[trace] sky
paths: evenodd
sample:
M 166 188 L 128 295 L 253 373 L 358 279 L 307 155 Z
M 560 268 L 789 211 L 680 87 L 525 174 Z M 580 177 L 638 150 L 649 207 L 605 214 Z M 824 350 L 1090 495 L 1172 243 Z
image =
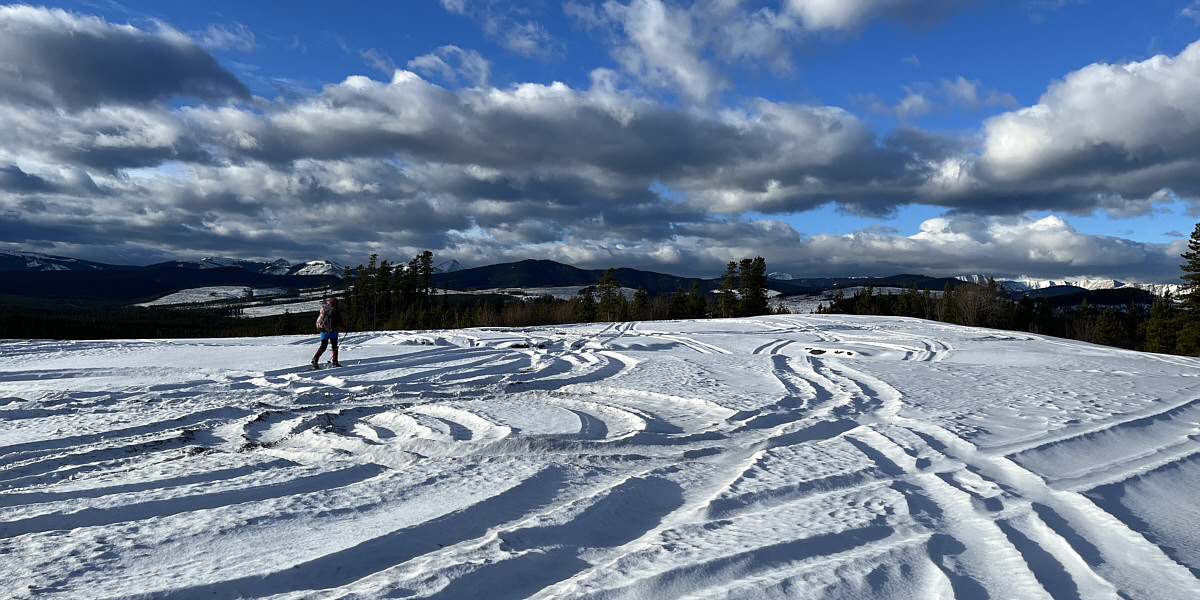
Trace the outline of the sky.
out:
M 1200 6 L 1197 0 L 811 0 L 677 2 L 658 0 L 483 0 L 183 2 L 82 0 L 36 5 L 0 5 L 0 247 L 123 264 L 212 257 L 365 262 L 371 254 L 401 262 L 426 249 L 469 267 L 533 258 L 590 268 L 629 267 L 689 276 L 719 277 L 727 262 L 763 255 L 770 270 L 798 277 L 922 274 L 1179 282 L 1181 256 L 1200 216 Z

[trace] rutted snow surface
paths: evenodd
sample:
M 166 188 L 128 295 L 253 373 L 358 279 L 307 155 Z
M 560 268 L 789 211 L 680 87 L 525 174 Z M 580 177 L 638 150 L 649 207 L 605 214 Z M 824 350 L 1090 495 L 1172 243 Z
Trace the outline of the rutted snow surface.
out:
M 343 340 L 342 369 L 303 370 L 314 344 L 310 338 L 79 342 L 15 341 L 0 346 L 0 596 L 19 598 L 991 598 L 1200 598 L 1200 360 L 1128 352 L 1027 335 L 892 318 L 832 316 L 780 316 L 737 320 L 605 324 L 516 330 L 355 333 Z

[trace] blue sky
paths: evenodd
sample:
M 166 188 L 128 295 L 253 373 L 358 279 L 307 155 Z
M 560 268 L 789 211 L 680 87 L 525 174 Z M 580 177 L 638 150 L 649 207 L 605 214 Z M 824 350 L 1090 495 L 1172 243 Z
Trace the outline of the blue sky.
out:
M 401 2 L 236 2 L 86 1 L 0 6 L 0 131 L 0 247 L 132 264 L 209 256 L 363 263 L 371 253 L 402 261 L 425 248 L 469 266 L 544 257 L 590 268 L 626 266 L 687 275 L 717 276 L 727 261 L 762 254 L 772 270 L 796 275 L 979 274 L 1052 278 L 1105 277 L 1148 282 L 1177 281 L 1179 258 L 1200 208 L 1200 3 L 1193 0 L 809 0 L 672 2 L 663 0 L 412 0 Z

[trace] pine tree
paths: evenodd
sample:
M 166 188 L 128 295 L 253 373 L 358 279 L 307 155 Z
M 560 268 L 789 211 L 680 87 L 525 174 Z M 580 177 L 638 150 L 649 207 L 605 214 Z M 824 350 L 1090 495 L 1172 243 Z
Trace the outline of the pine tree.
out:
M 1181 277 L 1185 283 L 1181 298 L 1182 310 L 1178 318 L 1181 321 L 1175 351 L 1187 355 L 1200 355 L 1200 223 L 1197 223 L 1188 243 L 1188 251 L 1180 256 L 1186 261 L 1180 266 L 1184 273 Z
M 1073 338 L 1087 342 L 1095 342 L 1095 311 L 1084 298 L 1074 312 L 1071 328 Z
M 701 292 L 697 283 L 693 283 L 689 291 L 687 298 L 687 314 L 689 318 L 702 319 L 708 317 L 708 308 L 707 301 L 703 293 Z
M 674 293 L 670 296 L 668 306 L 668 319 L 681 319 L 688 318 L 688 294 L 680 284 Z
M 578 322 L 583 323 L 588 323 L 595 322 L 597 318 L 597 303 L 593 295 L 592 288 L 588 287 L 580 291 L 574 300 L 576 307 L 575 315 Z
M 755 316 L 770 313 L 767 295 L 767 283 L 765 258 L 758 256 L 753 259 L 743 259 L 740 264 L 740 315 L 745 316 Z
M 632 306 L 632 319 L 641 321 L 649 320 L 651 311 L 649 293 L 640 286 L 634 295 Z
M 1175 323 L 1175 314 L 1169 294 L 1163 298 L 1156 298 L 1153 302 L 1149 318 L 1146 324 L 1144 351 L 1167 354 L 1175 352 L 1177 333 L 1177 327 Z
M 1185 283 L 1181 298 L 1184 308 L 1190 311 L 1200 313 L 1200 223 L 1198 223 L 1188 242 L 1188 251 L 1180 255 L 1185 261 L 1180 268 L 1185 272 L 1181 277 Z
M 615 278 L 615 269 L 609 268 L 603 273 L 597 288 L 598 296 L 598 317 L 600 321 L 612 322 L 621 320 L 625 300 L 621 290 L 621 285 Z
M 1105 309 L 1096 320 L 1095 325 L 1095 343 L 1110 346 L 1118 346 L 1122 345 L 1122 329 L 1114 308 L 1110 306 Z
M 727 265 L 726 270 L 722 276 L 720 290 L 718 294 L 717 307 L 717 316 L 723 318 L 737 317 L 739 309 L 739 301 L 737 293 L 738 285 L 738 277 L 737 275 L 738 263 L 734 261 L 730 261 Z

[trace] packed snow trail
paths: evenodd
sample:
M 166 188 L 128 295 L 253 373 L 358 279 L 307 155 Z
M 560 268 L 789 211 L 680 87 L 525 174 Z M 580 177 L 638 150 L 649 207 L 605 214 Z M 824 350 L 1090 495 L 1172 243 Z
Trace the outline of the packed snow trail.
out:
M 1200 598 L 1200 379 L 1200 360 L 1135 353 L 1024 334 L 952 326 L 911 319 L 838 316 L 777 316 L 729 320 L 601 324 L 520 329 L 355 333 L 342 340 L 342 368 L 307 371 L 313 340 L 301 337 L 84 342 L 8 341 L 0 349 L 0 596 L 18 598 L 850 598 Z

